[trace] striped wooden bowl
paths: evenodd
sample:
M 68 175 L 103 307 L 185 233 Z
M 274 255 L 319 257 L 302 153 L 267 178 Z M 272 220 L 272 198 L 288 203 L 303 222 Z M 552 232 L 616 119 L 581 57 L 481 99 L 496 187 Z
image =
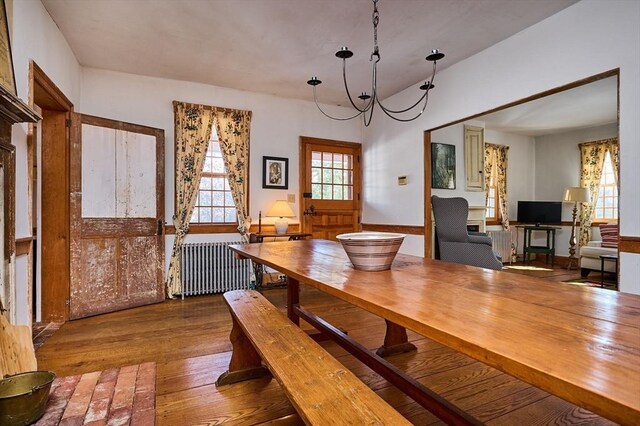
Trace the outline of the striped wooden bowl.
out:
M 355 269 L 366 271 L 381 271 L 390 269 L 392 263 L 406 235 L 395 233 L 369 232 L 354 233 L 342 234 L 335 236 L 341 243 L 345 251 L 352 263 Z

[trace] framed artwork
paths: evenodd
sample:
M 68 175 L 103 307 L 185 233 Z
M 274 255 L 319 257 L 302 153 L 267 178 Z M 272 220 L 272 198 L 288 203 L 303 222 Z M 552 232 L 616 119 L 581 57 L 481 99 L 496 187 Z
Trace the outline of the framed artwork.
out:
M 5 4 L 5 0 L 0 0 L 0 71 L 0 86 L 15 96 L 17 95 L 15 81 L 9 34 L 8 27 L 8 22 Z
M 431 174 L 432 188 L 439 189 L 456 189 L 456 170 L 455 145 L 436 143 L 431 143 Z
M 288 189 L 288 158 L 274 157 L 263 156 L 263 170 L 262 187 L 272 189 Z

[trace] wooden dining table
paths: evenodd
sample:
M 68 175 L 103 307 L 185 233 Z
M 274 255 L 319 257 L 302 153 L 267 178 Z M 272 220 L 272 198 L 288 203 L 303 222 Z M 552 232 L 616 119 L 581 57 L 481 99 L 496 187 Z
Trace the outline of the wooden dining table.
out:
M 370 272 L 355 270 L 339 243 L 325 240 L 308 240 L 273 243 L 232 245 L 231 249 L 240 256 L 276 269 L 288 277 L 287 310 L 290 319 L 299 324 L 300 317 L 334 340 L 371 368 L 440 418 L 450 423 L 478 423 L 474 419 L 384 359 L 387 355 L 416 349 L 407 339 L 407 329 L 440 343 L 568 401 L 621 424 L 640 424 L 640 296 L 603 289 L 568 285 L 527 276 L 399 254 L 388 271 Z M 387 326 L 385 341 L 375 354 L 351 339 L 348 334 L 308 311 L 300 303 L 299 284 L 310 286 L 385 319 Z

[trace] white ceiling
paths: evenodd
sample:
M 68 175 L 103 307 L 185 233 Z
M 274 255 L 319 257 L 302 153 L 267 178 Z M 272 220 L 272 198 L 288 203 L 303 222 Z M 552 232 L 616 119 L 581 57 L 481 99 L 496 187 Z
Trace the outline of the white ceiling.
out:
M 136 74 L 197 82 L 300 99 L 312 99 L 312 90 L 305 82 L 313 75 L 324 81 L 319 88 L 320 102 L 345 105 L 341 75 L 341 62 L 333 55 L 344 44 L 356 54 L 347 63 L 352 93 L 364 92 L 370 83 L 370 55 L 372 48 L 372 0 L 43 0 L 43 4 L 66 38 L 81 65 Z M 442 69 L 471 56 L 573 4 L 577 0 L 380 0 L 378 38 L 382 59 L 379 65 L 379 92 L 382 99 L 428 78 L 431 69 L 425 58 L 432 48 L 438 48 L 447 55 L 438 65 Z
M 503 132 L 528 136 L 539 136 L 576 130 L 618 122 L 618 78 L 614 76 L 572 89 L 483 116 L 477 119 L 485 122 L 485 128 Z

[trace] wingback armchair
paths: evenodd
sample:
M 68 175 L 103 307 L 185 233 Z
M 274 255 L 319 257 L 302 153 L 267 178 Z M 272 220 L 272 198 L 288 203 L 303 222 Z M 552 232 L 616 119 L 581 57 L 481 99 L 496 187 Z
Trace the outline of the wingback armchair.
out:
M 444 198 L 433 195 L 431 199 L 435 221 L 436 241 L 438 247 L 436 259 L 497 270 L 502 270 L 502 263 L 498 256 L 493 252 L 491 238 L 483 233 L 471 233 L 467 232 L 468 203 L 466 199 L 460 197 Z

